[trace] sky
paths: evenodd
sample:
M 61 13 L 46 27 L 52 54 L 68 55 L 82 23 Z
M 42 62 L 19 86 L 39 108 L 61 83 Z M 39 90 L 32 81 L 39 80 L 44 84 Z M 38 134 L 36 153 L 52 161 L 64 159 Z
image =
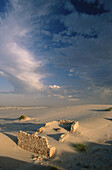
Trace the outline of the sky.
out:
M 46 0 L 0 0 L 0 106 L 32 106 L 55 105 L 71 105 L 87 103 L 96 104 L 111 104 L 112 96 L 112 0 L 98 0 Z

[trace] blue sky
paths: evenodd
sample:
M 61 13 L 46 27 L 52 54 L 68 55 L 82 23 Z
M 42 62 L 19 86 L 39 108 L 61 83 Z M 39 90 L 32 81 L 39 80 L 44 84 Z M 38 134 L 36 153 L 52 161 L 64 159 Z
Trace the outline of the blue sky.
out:
M 100 103 L 111 104 L 112 94 L 112 19 L 112 1 L 98 0 L 55 0 L 0 0 L 0 75 L 0 105 L 47 105 L 93 103 Z

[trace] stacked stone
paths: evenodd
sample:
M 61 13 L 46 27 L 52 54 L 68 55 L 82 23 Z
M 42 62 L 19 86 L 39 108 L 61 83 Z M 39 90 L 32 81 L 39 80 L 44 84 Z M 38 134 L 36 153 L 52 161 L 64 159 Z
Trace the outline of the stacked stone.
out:
M 71 124 L 75 121 L 71 120 L 65 120 L 63 119 L 59 121 L 59 124 Z
M 47 157 L 52 157 L 56 150 L 56 148 L 55 147 L 51 147 L 48 145 L 48 141 L 46 137 L 38 136 L 34 134 L 31 135 L 26 133 L 27 132 L 20 131 L 20 133 L 17 133 L 18 143 L 19 146 L 24 149 L 28 151 L 36 153 L 41 155 L 45 155 Z
M 52 147 L 48 145 L 48 141 L 46 137 L 40 136 L 39 137 L 38 133 L 41 133 L 45 130 L 43 129 L 48 127 L 53 123 L 58 123 L 58 125 L 62 125 L 63 127 L 63 128 L 67 129 L 67 131 L 71 132 L 75 132 L 77 128 L 79 123 L 74 121 L 68 120 L 62 120 L 58 121 L 54 121 L 46 123 L 44 126 L 37 130 L 38 131 L 32 134 L 31 135 L 25 132 L 21 131 L 18 133 L 17 134 L 18 141 L 18 145 L 22 148 L 28 151 L 36 153 L 40 155 L 45 155 L 45 156 L 50 158 L 54 156 L 56 153 L 56 148 L 54 147 Z M 60 142 L 64 142 L 64 140 L 68 137 L 69 133 L 64 133 L 60 136 L 59 141 Z
M 69 120 L 60 120 L 59 123 L 59 125 L 63 125 L 67 126 L 70 132 L 75 132 L 79 124 L 79 122 L 77 122 Z

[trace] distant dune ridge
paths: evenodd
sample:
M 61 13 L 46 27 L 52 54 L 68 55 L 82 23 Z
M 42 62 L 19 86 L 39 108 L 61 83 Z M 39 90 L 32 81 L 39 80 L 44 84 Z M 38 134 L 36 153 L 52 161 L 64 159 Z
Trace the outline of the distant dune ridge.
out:
M 32 109 L 24 108 L 14 109 L 8 108 L 0 109 L 0 168 L 7 170 L 11 170 L 15 169 L 20 170 L 43 169 L 57 168 L 58 169 L 82 169 L 87 168 L 91 170 L 98 169 L 111 169 L 112 165 L 112 117 L 111 110 L 107 110 L 112 107 L 111 105 L 76 105 L 78 106 L 55 107 L 51 107 Z M 17 145 L 17 136 L 21 139 L 24 132 L 29 142 L 23 141 L 27 143 L 27 147 L 34 145 L 31 138 L 33 133 L 37 139 L 39 135 L 42 140 L 48 141 L 48 146 L 46 142 L 46 147 L 54 148 L 54 153 L 55 156 L 51 159 L 49 159 L 50 156 L 43 155 L 37 152 L 35 153 L 25 150 L 20 147 L 18 147 L 24 143 Z M 27 118 L 20 122 L 19 118 L 23 115 Z M 41 140 L 40 145 L 40 149 L 42 153 L 42 145 Z M 72 124 L 75 129 L 71 132 Z M 75 122 L 71 121 L 75 119 Z M 37 148 L 37 145 L 33 149 Z
M 32 109 L 36 109 L 47 108 L 44 106 L 0 106 L 0 109 L 26 109 L 24 110 L 29 109 L 27 110 Z

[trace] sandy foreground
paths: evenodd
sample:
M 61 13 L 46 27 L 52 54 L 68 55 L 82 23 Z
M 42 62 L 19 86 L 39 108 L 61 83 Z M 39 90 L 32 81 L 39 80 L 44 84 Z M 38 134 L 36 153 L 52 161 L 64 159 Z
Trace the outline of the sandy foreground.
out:
M 104 110 L 112 106 L 108 105 L 79 105 L 77 106 L 55 107 L 51 107 L 23 108 L 12 107 L 6 108 L 1 108 L 0 111 L 0 170 L 17 170 L 54 169 L 60 169 L 67 170 L 71 169 L 75 170 L 86 169 L 112 170 L 112 112 L 106 111 Z M 40 134 L 47 137 L 50 145 L 56 147 L 57 151 L 55 158 L 50 159 L 40 156 L 41 160 L 33 159 L 34 153 L 29 152 L 22 149 L 17 145 L 17 133 L 21 130 L 30 133 L 36 132 L 38 128 L 40 128 L 45 123 L 49 121 L 64 119 L 74 120 L 79 122 L 79 126 L 75 132 L 69 134 L 65 141 L 61 143 L 62 142 L 58 142 L 59 132 L 55 131 L 55 122 L 47 131 Z M 86 151 L 79 152 L 74 145 L 78 143 L 85 144 L 86 146 Z M 31 118 L 25 121 L 19 121 L 18 118 L 23 114 Z

